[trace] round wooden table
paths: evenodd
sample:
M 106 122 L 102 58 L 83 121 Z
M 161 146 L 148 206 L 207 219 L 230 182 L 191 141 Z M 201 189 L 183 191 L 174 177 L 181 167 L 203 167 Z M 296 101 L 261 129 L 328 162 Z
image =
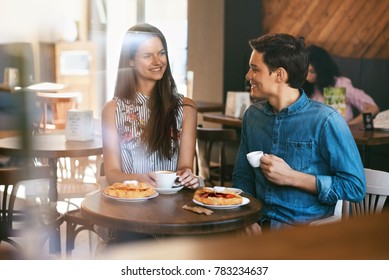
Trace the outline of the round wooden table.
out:
M 99 155 L 103 154 L 102 137 L 97 134 L 91 141 L 70 141 L 66 140 L 65 134 L 46 134 L 31 136 L 31 141 L 27 150 L 23 145 L 20 137 L 9 137 L 0 139 L 0 155 L 15 157 L 24 157 L 47 158 L 49 164 L 53 170 L 53 174 L 57 175 L 57 159 L 63 157 L 86 157 L 95 155 Z M 50 197 L 52 201 L 56 201 L 58 196 L 57 191 L 57 181 L 53 182 L 53 188 L 50 189 Z
M 62 157 L 82 157 L 102 154 L 102 137 L 96 135 L 93 140 L 87 141 L 67 141 L 64 134 L 41 134 L 43 135 L 31 136 L 32 141 L 29 152 L 25 151 L 22 145 L 19 137 L 9 137 L 0 139 L 0 154 L 7 156 L 24 156 L 29 155 L 34 157 L 51 158 L 56 159 Z
M 246 205 L 233 209 L 225 210 L 220 209 L 214 210 L 212 215 L 199 214 L 183 209 L 183 205 L 193 206 L 197 205 L 192 201 L 194 192 L 195 191 L 185 188 L 178 192 L 173 194 L 160 194 L 156 197 L 142 202 L 125 202 L 106 197 L 100 192 L 95 193 L 86 197 L 82 203 L 81 208 L 81 213 L 84 218 L 94 223 L 110 228 L 142 233 L 172 235 L 184 235 L 205 234 L 231 231 L 241 229 L 258 221 L 261 215 L 262 204 L 256 199 L 251 196 L 243 194 L 246 197 L 250 199 L 250 203 Z
M 0 154 L 3 155 L 13 157 L 20 157 L 24 160 L 35 157 L 48 159 L 48 163 L 52 171 L 53 177 L 50 183 L 49 195 L 52 206 L 55 212 L 58 197 L 57 182 L 57 160 L 61 157 L 84 157 L 102 154 L 102 140 L 101 136 L 96 135 L 92 141 L 67 141 L 64 134 L 43 134 L 41 135 L 33 136 L 29 139 L 31 143 L 25 143 L 23 144 L 20 137 L 9 137 L 0 139 Z M 50 243 L 50 247 L 54 246 L 52 250 L 60 253 L 60 244 L 56 244 L 60 240 L 58 231 L 58 237 L 53 239 L 53 243 Z M 25 145 L 28 146 L 26 151 Z

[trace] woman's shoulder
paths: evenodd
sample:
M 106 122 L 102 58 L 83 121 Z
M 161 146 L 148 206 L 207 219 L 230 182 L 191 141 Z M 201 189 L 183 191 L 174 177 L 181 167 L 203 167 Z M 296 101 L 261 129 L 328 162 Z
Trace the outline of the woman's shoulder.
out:
M 116 107 L 117 102 L 115 101 L 117 100 L 113 99 L 108 101 L 104 104 L 103 108 L 110 107 Z
M 188 106 L 194 108 L 196 110 L 197 110 L 197 106 L 195 102 L 191 99 L 187 97 L 183 96 L 182 102 L 183 104 L 183 106 Z
M 352 85 L 352 83 L 351 79 L 348 78 L 343 76 L 338 76 L 340 77 L 336 77 L 336 81 L 335 86 L 340 87 L 344 86 L 348 86 Z
M 116 105 L 117 107 L 116 100 L 113 99 L 109 101 L 104 104 L 102 112 L 103 110 L 103 114 L 105 112 L 111 111 L 114 110 L 112 111 L 116 110 Z

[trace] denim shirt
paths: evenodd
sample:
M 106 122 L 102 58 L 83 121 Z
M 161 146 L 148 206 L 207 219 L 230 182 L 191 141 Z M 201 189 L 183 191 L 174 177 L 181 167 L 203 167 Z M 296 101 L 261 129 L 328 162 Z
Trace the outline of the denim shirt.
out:
M 336 200 L 361 201 L 365 195 L 366 187 L 364 170 L 358 149 L 347 124 L 338 112 L 325 104 L 309 99 L 301 89 L 301 96 L 297 101 L 277 114 L 273 113 L 272 106 L 266 101 L 261 102 L 251 105 L 243 115 L 241 141 L 233 174 L 233 186 L 239 188 L 259 199 L 263 204 L 263 217 L 270 219 L 272 228 L 309 222 L 333 215 Z M 259 149 L 266 154 L 272 154 L 281 158 L 294 170 L 313 175 L 316 177 L 317 194 L 313 194 L 294 187 L 276 185 L 267 180 L 260 168 L 251 167 L 245 154 Z

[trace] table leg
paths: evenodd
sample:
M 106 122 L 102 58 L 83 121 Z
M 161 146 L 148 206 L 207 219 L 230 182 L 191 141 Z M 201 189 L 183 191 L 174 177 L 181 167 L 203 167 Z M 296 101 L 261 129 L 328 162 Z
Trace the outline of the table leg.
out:
M 50 184 L 49 194 L 49 198 L 52 203 L 56 205 L 58 198 L 57 179 L 58 181 L 57 172 L 57 159 L 50 158 L 48 161 L 49 163 L 50 168 L 51 166 L 52 178 Z
M 370 166 L 370 147 L 366 145 L 362 145 L 361 147 L 362 153 L 362 161 L 365 168 L 369 168 Z
M 58 193 L 57 184 L 58 177 L 57 176 L 57 158 L 49 158 L 48 161 L 51 171 L 52 175 L 50 180 L 49 191 L 50 207 L 53 212 L 54 217 L 52 221 L 51 229 L 48 236 L 49 240 L 49 250 L 51 254 L 55 254 L 60 255 L 61 253 L 61 242 L 59 225 L 63 222 L 57 222 L 58 219 L 61 219 L 62 214 L 59 214 L 57 210 Z
M 47 118 L 47 102 L 45 101 L 43 101 L 43 114 L 42 118 L 43 132 L 46 132 Z

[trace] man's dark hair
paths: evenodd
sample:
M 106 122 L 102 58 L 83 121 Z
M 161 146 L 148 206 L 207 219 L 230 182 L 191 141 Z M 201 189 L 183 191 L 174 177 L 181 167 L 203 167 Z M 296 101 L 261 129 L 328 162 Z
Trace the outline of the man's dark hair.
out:
M 271 72 L 280 67 L 284 68 L 288 74 L 288 78 L 287 83 L 293 88 L 299 88 L 305 81 L 307 74 L 309 62 L 309 54 L 304 42 L 304 38 L 281 33 L 279 34 L 267 34 L 255 39 L 250 40 L 249 43 L 253 50 L 257 51 L 263 54 L 264 63 L 265 63 Z

